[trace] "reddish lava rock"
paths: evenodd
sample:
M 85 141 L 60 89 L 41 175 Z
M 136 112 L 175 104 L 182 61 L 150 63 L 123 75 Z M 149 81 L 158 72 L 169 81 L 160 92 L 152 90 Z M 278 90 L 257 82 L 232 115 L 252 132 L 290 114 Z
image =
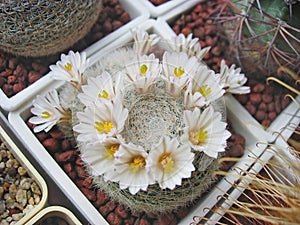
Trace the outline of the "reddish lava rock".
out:
M 236 99 L 241 103 L 254 118 L 265 128 L 269 127 L 272 121 L 276 119 L 276 118 L 288 105 L 291 101 L 287 98 L 285 98 L 286 93 L 292 94 L 286 89 L 274 83 L 270 83 L 269 85 L 265 84 L 265 81 L 251 80 L 247 84 L 251 89 L 251 93 L 247 95 L 235 95 Z

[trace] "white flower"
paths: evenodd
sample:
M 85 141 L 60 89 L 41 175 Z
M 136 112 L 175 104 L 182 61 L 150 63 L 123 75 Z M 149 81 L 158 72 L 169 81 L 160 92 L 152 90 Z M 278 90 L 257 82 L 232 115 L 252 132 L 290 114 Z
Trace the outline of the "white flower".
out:
M 150 49 L 158 43 L 160 39 L 157 34 L 148 34 L 146 31 L 137 29 L 133 34 L 134 41 L 134 45 L 133 47 L 136 53 L 142 55 L 148 54 Z
M 168 188 L 172 190 L 174 189 L 176 185 L 181 185 L 182 179 L 191 177 L 191 172 L 195 170 L 193 165 L 194 155 L 191 151 L 190 147 L 187 143 L 180 145 L 177 139 L 175 138 L 171 140 L 169 137 L 165 136 L 157 145 L 152 148 L 149 154 L 149 160 L 151 160 L 151 165 L 150 170 L 154 175 L 156 180 L 162 189 Z
M 199 108 L 195 108 L 193 111 L 187 110 L 184 111 L 184 121 L 187 128 L 185 128 L 185 132 L 182 137 L 182 142 L 188 141 L 193 149 L 197 151 L 202 151 L 209 156 L 214 158 L 218 158 L 218 152 L 222 152 L 225 151 L 226 145 L 226 140 L 231 136 L 230 132 L 226 130 L 227 123 L 221 121 L 221 114 L 218 112 L 214 112 L 213 106 L 209 106 L 201 112 Z
M 87 84 L 82 86 L 82 93 L 78 93 L 78 97 L 83 104 L 87 106 L 92 105 L 95 101 L 105 102 L 109 101 L 122 94 L 123 89 L 124 85 L 123 81 L 123 77 L 120 73 L 116 74 L 116 78 L 115 85 L 110 74 L 105 71 L 99 76 L 95 77 L 89 77 L 87 80 Z
M 194 109 L 192 108 L 197 107 L 201 108 L 206 105 L 206 103 L 205 99 L 201 94 L 200 92 L 195 92 L 194 95 L 191 86 L 192 88 L 192 85 L 188 85 L 188 87 L 184 94 L 184 105 L 185 109 Z
M 175 36 L 171 42 L 168 42 L 173 51 L 178 52 L 186 52 L 190 58 L 191 57 L 194 56 L 200 61 L 203 59 L 210 49 L 212 47 L 206 47 L 202 49 L 200 44 L 199 43 L 199 39 L 197 38 L 192 38 L 193 33 L 189 34 L 186 38 L 181 32 L 178 36 Z
M 222 97 L 225 92 L 222 88 L 224 87 L 218 82 L 218 78 L 214 71 L 213 70 L 209 70 L 206 66 L 202 65 L 197 68 L 199 69 L 194 73 L 194 74 L 188 88 L 187 89 L 189 93 L 190 91 L 189 99 L 185 99 L 185 105 L 189 106 L 188 108 L 192 106 L 198 106 L 198 103 L 193 103 L 196 105 L 191 105 L 195 100 L 199 98 L 197 92 L 198 92 L 204 97 L 206 104 L 209 104 L 214 101 Z
M 187 54 L 182 52 L 181 53 L 171 52 L 173 53 L 167 52 L 165 52 L 163 56 L 162 63 L 164 76 L 163 78 L 165 82 L 166 87 L 166 91 L 172 96 L 176 96 L 186 87 L 189 82 L 191 77 L 193 77 L 196 70 L 199 65 L 200 65 L 195 57 L 193 57 L 189 58 Z
M 79 87 L 82 83 L 82 75 L 86 68 L 87 68 L 89 64 L 89 60 L 86 59 L 86 53 L 82 51 L 81 55 L 79 52 L 73 53 L 75 52 L 71 51 L 67 54 L 69 55 L 62 54 L 61 56 L 61 60 L 57 61 L 56 65 L 51 65 L 50 68 L 51 71 L 49 73 L 52 78 L 56 80 L 63 80 L 71 82 L 74 86 Z
M 84 112 L 78 112 L 77 117 L 80 123 L 73 127 L 73 130 L 78 133 L 77 141 L 82 142 L 91 142 L 99 140 L 103 142 L 109 138 L 115 137 L 123 130 L 125 122 L 128 115 L 128 111 L 125 107 L 124 109 L 122 103 L 122 98 L 118 98 L 113 101 L 106 103 L 95 103 L 94 106 L 90 106 L 85 109 Z
M 99 142 L 89 143 L 82 148 L 81 151 L 81 159 L 88 165 L 91 170 L 92 175 L 97 176 L 102 175 L 108 173 L 113 173 L 114 171 L 114 164 L 115 154 L 118 150 L 120 145 L 120 141 L 118 139 L 114 138 L 110 138 L 103 142 Z
M 29 119 L 29 122 L 38 125 L 34 127 L 34 132 L 39 132 L 43 130 L 47 132 L 55 125 L 60 122 L 67 121 L 72 118 L 71 117 L 70 112 L 62 107 L 59 100 L 58 94 L 56 90 L 54 90 L 46 94 L 46 96 L 40 96 L 39 94 L 33 102 L 33 108 L 31 108 L 31 112 L 35 115 Z
M 141 56 L 137 56 L 133 63 L 126 65 L 126 73 L 129 79 L 133 84 L 138 92 L 139 93 L 143 93 L 148 92 L 151 86 L 156 80 L 160 75 L 161 66 L 160 66 L 158 57 L 156 59 L 154 54 L 152 54 L 148 56 L 145 55 Z
M 134 195 L 140 190 L 146 191 L 148 186 L 149 185 L 154 183 L 153 177 L 147 168 L 152 165 L 150 165 L 148 159 L 148 154 L 143 147 L 139 146 L 138 146 L 131 143 L 127 144 L 121 144 L 119 150 L 115 154 L 116 161 L 115 166 L 116 173 L 112 174 L 108 174 L 104 178 L 119 183 L 120 188 L 123 189 L 129 188 L 130 193 Z
M 238 94 L 245 94 L 250 93 L 250 87 L 246 86 L 242 86 L 247 82 L 247 79 L 243 73 L 239 73 L 241 72 L 241 68 L 239 68 L 235 69 L 235 64 L 231 65 L 230 69 L 226 64 L 224 59 L 221 62 L 220 71 L 220 75 L 221 81 L 224 85 L 224 89 L 225 89 L 227 93 Z

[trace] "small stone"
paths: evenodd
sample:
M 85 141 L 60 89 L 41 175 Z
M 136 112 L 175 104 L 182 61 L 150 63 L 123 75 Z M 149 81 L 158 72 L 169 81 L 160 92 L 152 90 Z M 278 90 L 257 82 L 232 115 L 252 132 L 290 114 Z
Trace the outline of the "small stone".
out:
M 252 104 L 250 103 L 245 106 L 245 107 L 250 114 L 253 115 L 256 113 L 256 107 Z
M 255 115 L 255 118 L 259 121 L 261 121 L 265 119 L 266 117 L 266 113 L 263 111 L 262 110 L 258 110 Z
M 33 182 L 31 185 L 31 189 L 34 194 L 41 195 L 41 191 L 39 187 L 36 182 Z
M 273 100 L 273 96 L 270 94 L 263 94 L 262 97 L 263 102 L 268 103 L 272 102 Z
M 39 204 L 41 199 L 40 195 L 34 194 L 34 202 L 37 206 Z
M 22 213 L 15 213 L 17 214 L 12 214 L 12 219 L 15 221 L 19 221 L 23 216 L 24 218 L 24 214 Z
M 21 91 L 25 88 L 25 85 L 24 85 L 20 83 L 17 83 L 13 85 L 13 89 L 14 93 L 17 93 Z
M 268 118 L 272 121 L 277 117 L 277 113 L 275 112 L 269 112 L 268 114 Z
M 270 126 L 271 122 L 272 121 L 268 119 L 264 119 L 261 123 L 263 127 L 265 127 L 266 128 Z
M 1 215 L 5 212 L 6 208 L 6 205 L 4 200 L 0 200 L 0 215 Z
M 31 196 L 28 200 L 28 204 L 33 205 L 35 204 L 34 198 L 32 197 Z
M 242 145 L 238 144 L 234 145 L 229 149 L 229 155 L 232 157 L 239 157 L 243 156 L 244 152 L 244 149 Z
M 44 147 L 48 150 L 53 153 L 59 151 L 60 149 L 60 143 L 54 138 L 48 138 L 44 140 L 42 144 L 43 144 Z
M 275 110 L 275 104 L 276 103 L 272 102 L 268 104 L 267 107 L 268 111 L 271 112 Z
M 30 178 L 23 178 L 20 182 L 20 187 L 25 190 L 31 189 L 30 188 L 31 186 L 31 182 L 32 183 Z
M 259 110 L 266 111 L 267 109 L 268 108 L 266 103 L 265 102 L 261 102 L 258 107 Z
M 1 225 L 10 225 L 9 222 L 4 219 L 3 218 L 0 222 Z
M 257 84 L 252 88 L 252 92 L 256 93 L 260 93 L 264 91 L 265 89 L 265 85 L 263 83 L 259 83 Z
M 258 105 L 262 100 L 261 94 L 255 93 L 250 93 L 249 96 L 251 103 L 255 104 L 253 105 Z
M 28 82 L 31 84 L 35 82 L 41 78 L 42 76 L 43 75 L 35 71 L 30 71 L 28 74 Z
M 188 36 L 191 32 L 192 34 L 192 32 L 191 28 L 187 27 L 186 27 L 182 29 L 181 32 L 183 34 L 186 36 Z
M 27 192 L 26 190 L 18 189 L 16 196 L 16 201 L 22 205 L 23 207 L 26 206 L 27 202 Z
M 19 166 L 17 170 L 19 175 L 22 176 L 26 175 L 27 171 L 26 168 L 25 168 L 21 166 L 20 167 Z
M 111 225 L 120 225 L 122 224 L 122 220 L 119 216 L 112 212 L 108 214 L 107 219 L 108 223 Z

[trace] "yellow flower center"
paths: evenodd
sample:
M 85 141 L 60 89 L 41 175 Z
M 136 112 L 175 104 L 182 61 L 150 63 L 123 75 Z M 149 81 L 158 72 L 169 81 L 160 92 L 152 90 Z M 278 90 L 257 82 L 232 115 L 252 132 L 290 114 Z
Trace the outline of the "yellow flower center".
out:
M 119 149 L 119 144 L 112 144 L 114 145 L 106 146 L 105 149 L 106 153 L 103 154 L 104 157 L 106 157 L 106 159 L 111 160 L 115 157 L 114 156 L 115 152 Z
M 194 132 L 190 131 L 189 134 L 189 138 L 191 142 L 195 145 L 199 145 L 203 144 L 208 137 L 208 131 L 201 129 L 197 130 L 199 131 Z
M 64 67 L 65 67 L 66 70 L 70 72 L 72 69 L 72 64 L 70 63 L 66 63 Z
M 184 69 L 180 66 L 178 67 L 177 67 L 174 69 L 174 73 L 176 77 L 180 77 L 185 73 Z
M 209 85 L 206 84 L 204 85 L 199 88 L 199 93 L 200 91 L 201 95 L 205 97 L 211 93 L 211 88 L 207 86 Z
M 140 66 L 140 74 L 141 76 L 145 76 L 146 73 L 148 69 L 147 65 L 144 64 Z
M 103 90 L 102 91 L 102 92 L 98 94 L 98 98 L 103 98 L 108 99 L 109 96 L 107 91 Z
M 107 122 L 101 123 L 103 122 L 97 122 L 96 120 L 95 125 L 96 126 L 94 126 L 96 130 L 100 133 L 104 133 L 107 134 L 112 130 L 113 126 L 112 122 Z
M 144 157 L 140 155 L 136 156 L 132 159 L 132 160 L 129 166 L 129 167 L 133 173 L 136 173 L 140 168 L 144 168 L 146 164 L 146 161 Z
M 160 156 L 159 161 L 160 165 L 163 167 L 164 171 L 166 174 L 170 174 L 175 169 L 174 166 L 174 161 L 170 155 L 170 153 L 164 153 Z
M 40 117 L 45 118 L 50 118 L 51 116 L 51 115 L 48 111 L 43 111 L 42 114 L 42 116 Z

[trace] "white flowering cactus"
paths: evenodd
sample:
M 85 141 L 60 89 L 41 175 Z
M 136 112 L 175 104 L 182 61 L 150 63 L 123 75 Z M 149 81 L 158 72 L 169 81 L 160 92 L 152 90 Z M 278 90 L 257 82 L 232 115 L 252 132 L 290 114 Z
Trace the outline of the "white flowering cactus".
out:
M 88 172 L 96 184 L 115 200 L 134 211 L 144 211 L 154 213 L 163 213 L 188 204 L 205 192 L 213 180 L 212 176 L 217 167 L 217 160 L 226 149 L 226 141 L 230 136 L 224 117 L 216 105 L 225 93 L 249 93 L 249 87 L 242 87 L 246 81 L 245 76 L 233 66 L 229 68 L 222 61 L 220 74 L 210 69 L 201 61 L 210 48 L 201 49 L 198 40 L 189 35 L 186 39 L 182 34 L 170 41 L 161 58 L 157 57 L 152 51 L 160 41 L 158 36 L 144 31 L 136 31 L 133 35 L 134 42 L 132 47 L 120 48 L 100 58 L 95 66 L 89 66 L 85 54 L 70 52 L 68 56 L 64 55 L 56 65 L 50 67 L 53 79 L 67 80 L 59 91 L 59 96 L 56 91 L 44 97 L 38 96 L 33 105 L 31 122 L 37 124 L 35 132 L 50 130 L 54 124 L 62 122 L 66 112 L 73 117 L 69 129 L 73 131 Z M 75 97 L 66 97 L 75 93 Z M 59 104 L 59 99 L 64 100 Z

